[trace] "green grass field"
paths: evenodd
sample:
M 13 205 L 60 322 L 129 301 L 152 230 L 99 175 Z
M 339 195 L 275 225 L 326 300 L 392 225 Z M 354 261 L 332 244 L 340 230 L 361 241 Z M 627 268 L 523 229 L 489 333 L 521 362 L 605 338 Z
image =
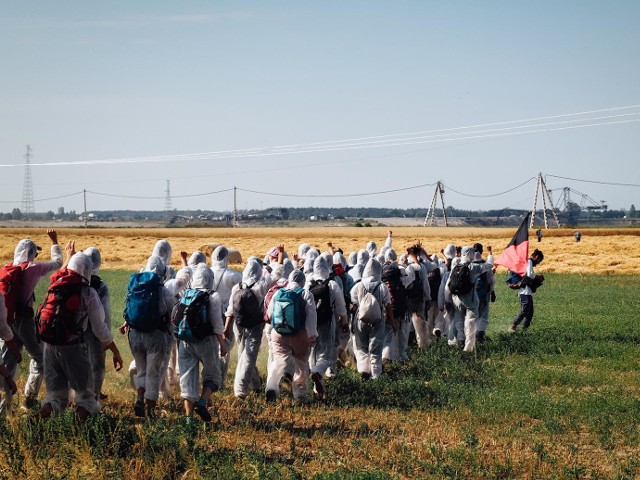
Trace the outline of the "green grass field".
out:
M 109 373 L 106 382 L 107 399 L 101 415 L 76 428 L 69 414 L 32 427 L 21 413 L 0 423 L 0 475 L 4 478 L 316 478 L 320 479 L 437 478 L 524 478 L 547 479 L 610 478 L 627 479 L 640 477 L 640 375 L 639 278 L 632 276 L 609 276 L 549 274 L 535 298 L 536 314 L 528 334 L 504 334 L 518 307 L 517 296 L 503 285 L 503 277 L 498 276 L 498 298 L 492 309 L 489 340 L 471 356 L 440 343 L 423 352 L 414 351 L 410 363 L 388 367 L 386 374 L 376 381 L 363 382 L 349 369 L 327 383 L 328 403 L 293 404 L 285 393 L 276 405 L 267 405 L 260 394 L 239 402 L 228 389 L 213 396 L 214 421 L 209 425 L 184 423 L 179 401 L 165 402 L 163 417 L 154 422 L 133 419 L 130 405 L 134 398 L 126 373 Z M 128 272 L 102 272 L 112 291 L 114 333 L 120 325 Z M 116 339 L 126 359 L 131 359 L 124 336 Z

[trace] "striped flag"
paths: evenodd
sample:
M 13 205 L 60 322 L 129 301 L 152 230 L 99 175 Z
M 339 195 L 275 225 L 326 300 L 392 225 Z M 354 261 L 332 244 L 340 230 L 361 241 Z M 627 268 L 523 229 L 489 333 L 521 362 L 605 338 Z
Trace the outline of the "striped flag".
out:
M 520 275 L 525 275 L 528 263 L 529 253 L 529 234 L 528 229 L 531 212 L 529 212 L 525 217 L 512 239 L 505 249 L 495 262 L 495 265 L 501 265 Z

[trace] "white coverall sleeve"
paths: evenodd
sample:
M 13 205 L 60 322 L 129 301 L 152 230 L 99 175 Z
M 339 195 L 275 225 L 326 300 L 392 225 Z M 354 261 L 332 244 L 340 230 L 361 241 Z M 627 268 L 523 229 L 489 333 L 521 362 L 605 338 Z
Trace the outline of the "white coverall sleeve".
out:
M 63 256 L 62 251 L 60 245 L 56 244 L 51 246 L 51 260 L 47 262 L 36 262 L 29 266 L 29 270 L 34 269 L 32 274 L 40 278 L 41 278 L 49 273 L 61 268 L 63 264 Z
M 312 294 L 307 290 L 303 290 L 302 294 L 304 298 L 306 303 L 305 308 L 306 319 L 305 320 L 305 327 L 308 337 L 318 337 L 317 326 L 317 313 L 314 298 Z
M 415 273 L 413 269 L 408 266 L 407 267 L 399 266 L 399 268 L 401 272 L 401 281 L 402 285 L 406 288 L 412 283 L 414 282 L 415 278 Z
M 234 315 L 233 305 L 234 303 L 234 297 L 236 294 L 239 288 L 239 284 L 237 284 L 233 286 L 229 300 L 229 304 L 225 313 L 225 317 L 233 317 Z
M 347 315 L 346 306 L 343 293 L 341 289 L 335 281 L 329 281 L 330 301 L 334 308 L 334 312 L 336 315 L 338 321 L 347 322 Z
M 111 308 L 110 293 L 108 288 L 105 283 L 105 292 L 104 296 L 100 299 L 103 307 L 105 319 L 104 321 L 110 331 L 112 322 L 112 313 Z
M 104 310 L 97 292 L 93 289 L 89 289 L 88 303 L 87 307 L 88 321 L 96 338 L 105 346 L 109 345 L 114 339 L 112 334 L 105 323 Z
M 392 247 L 392 236 L 390 235 L 388 235 L 386 239 L 385 244 L 386 245 L 383 245 L 389 249 L 393 248 Z
M 215 293 L 209 296 L 209 300 L 208 319 L 213 328 L 213 334 L 222 334 L 224 331 L 224 322 L 222 314 L 222 309 L 220 301 L 219 293 Z

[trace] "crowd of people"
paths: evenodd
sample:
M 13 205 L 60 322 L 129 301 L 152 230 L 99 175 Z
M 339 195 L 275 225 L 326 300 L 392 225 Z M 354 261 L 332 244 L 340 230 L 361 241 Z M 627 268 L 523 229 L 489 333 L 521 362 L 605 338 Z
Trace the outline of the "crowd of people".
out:
M 495 301 L 495 269 L 491 246 L 485 259 L 482 244 L 460 247 L 449 244 L 433 255 L 418 241 L 395 252 L 391 230 L 381 248 L 372 240 L 362 250 L 346 253 L 330 242 L 319 249 L 303 242 L 292 255 L 281 245 L 273 246 L 264 257 L 249 256 L 241 273 L 229 267 L 229 250 L 220 245 L 211 253 L 210 264 L 204 252 L 180 252 L 181 269 L 171 268 L 172 247 L 167 240 L 158 240 L 145 266 L 129 280 L 121 334 L 126 334 L 133 358 L 128 370 L 137 396 L 132 408 L 137 417 L 155 417 L 158 398 L 171 396 L 177 384 L 188 420 L 195 414 L 209 422 L 208 402 L 211 395 L 227 385 L 230 351 L 236 346 L 237 358 L 232 391 L 238 399 L 259 391 L 269 403 L 277 400 L 282 382 L 290 383 L 294 400 L 306 402 L 310 386 L 316 399 L 325 398 L 325 382 L 347 365 L 353 364 L 365 382 L 382 376 L 386 361 L 407 361 L 410 338 L 423 350 L 437 340 L 473 353 L 477 342 L 485 342 L 491 302 Z M 0 341 L 2 397 L 0 409 L 10 410 L 17 390 L 15 381 L 24 346 L 30 358 L 29 375 L 25 384 L 23 407 L 34 410 L 43 378 L 47 393 L 33 419 L 45 419 L 73 404 L 80 420 L 99 411 L 106 365 L 106 350 L 111 350 L 116 371 L 124 364 L 111 332 L 112 311 L 108 286 L 100 279 L 101 253 L 95 246 L 76 253 L 74 241 L 67 242 L 63 253 L 55 231 L 50 229 L 51 261 L 34 261 L 41 249 L 30 239 L 22 239 L 15 248 L 13 261 L 0 271 Z M 509 330 L 529 327 L 533 313 L 532 285 L 521 277 L 509 285 L 519 291 L 522 308 Z M 34 289 L 39 281 L 51 273 L 50 284 L 44 301 L 34 312 Z M 266 383 L 262 379 L 257 364 L 260 348 L 268 348 Z M 543 259 L 542 252 L 533 252 L 525 277 L 536 278 L 532 268 Z

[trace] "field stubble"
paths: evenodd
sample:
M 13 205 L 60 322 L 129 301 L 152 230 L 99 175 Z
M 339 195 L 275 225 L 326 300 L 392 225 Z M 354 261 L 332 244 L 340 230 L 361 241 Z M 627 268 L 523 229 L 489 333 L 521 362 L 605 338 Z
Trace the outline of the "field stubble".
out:
M 381 247 L 386 239 L 387 229 L 379 227 L 365 228 L 345 227 L 325 228 L 312 228 L 135 229 L 64 229 L 58 232 L 61 244 L 71 239 L 76 241 L 77 249 L 96 246 L 101 250 L 104 270 L 137 269 L 144 265 L 158 239 L 168 239 L 174 251 L 172 263 L 175 268 L 179 266 L 179 251 L 184 250 L 190 253 L 209 243 L 216 243 L 238 249 L 244 259 L 251 255 L 262 257 L 274 245 L 282 243 L 290 254 L 295 253 L 299 244 L 305 242 L 324 250 L 328 241 L 348 252 L 363 249 L 367 241 L 373 240 Z M 543 241 L 539 244 L 532 232 L 530 238 L 531 249 L 540 248 L 545 254 L 545 260 L 539 267 L 539 272 L 577 273 L 640 274 L 640 229 L 582 229 L 582 242 L 574 242 L 573 230 L 557 229 L 543 231 Z M 495 256 L 499 255 L 512 238 L 515 229 L 493 228 L 395 227 L 393 233 L 395 250 L 401 253 L 406 245 L 421 239 L 429 253 L 437 253 L 448 244 L 470 245 L 476 242 L 493 246 Z M 45 247 L 50 243 L 43 229 L 1 229 L 0 256 L 6 262 L 12 258 L 13 249 L 20 238 L 31 238 L 39 245 Z M 48 260 L 48 251 L 43 251 L 42 257 Z

